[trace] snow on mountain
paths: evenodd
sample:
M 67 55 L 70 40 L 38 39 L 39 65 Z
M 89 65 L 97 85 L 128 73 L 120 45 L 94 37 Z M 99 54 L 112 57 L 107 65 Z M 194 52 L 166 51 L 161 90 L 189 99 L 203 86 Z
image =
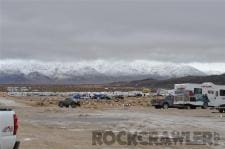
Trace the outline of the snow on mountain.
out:
M 217 75 L 224 74 L 225 72 L 225 63 L 198 63 L 194 62 L 196 63 L 189 63 L 188 65 L 192 66 L 192 67 L 196 68 L 201 71 L 203 71 L 208 75 Z
M 82 84 L 83 80 L 88 83 L 87 77 L 93 83 L 98 83 L 103 78 L 102 82 L 119 81 L 123 81 L 123 79 L 131 80 L 132 79 L 155 78 L 168 78 L 185 76 L 190 75 L 205 75 L 204 73 L 193 67 L 186 65 L 182 64 L 166 63 L 154 62 L 152 61 L 138 60 L 130 62 L 126 61 L 116 61 L 98 60 L 90 61 L 68 62 L 44 62 L 31 60 L 27 61 L 23 60 L 5 60 L 0 62 L 0 76 L 4 73 L 4 78 L 8 75 L 23 74 L 28 81 L 34 79 L 44 79 L 45 81 L 50 80 L 61 80 L 61 81 L 66 79 L 68 82 L 74 79 L 78 79 Z

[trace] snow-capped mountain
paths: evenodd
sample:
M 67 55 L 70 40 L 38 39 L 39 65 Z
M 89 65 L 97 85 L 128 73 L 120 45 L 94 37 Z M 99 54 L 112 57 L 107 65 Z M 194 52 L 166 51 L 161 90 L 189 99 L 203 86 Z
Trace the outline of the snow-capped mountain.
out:
M 58 83 L 62 84 L 64 83 L 68 84 L 81 83 L 105 83 L 117 81 L 128 81 L 142 79 L 150 78 L 157 79 L 164 79 L 178 77 L 186 76 L 190 75 L 197 76 L 206 75 L 200 71 L 195 68 L 184 64 L 164 63 L 148 61 L 140 60 L 130 62 L 124 61 L 114 61 L 98 60 L 90 61 L 68 62 L 44 62 L 29 60 L 31 61 L 19 60 L 5 60 L 0 62 L 0 83 Z

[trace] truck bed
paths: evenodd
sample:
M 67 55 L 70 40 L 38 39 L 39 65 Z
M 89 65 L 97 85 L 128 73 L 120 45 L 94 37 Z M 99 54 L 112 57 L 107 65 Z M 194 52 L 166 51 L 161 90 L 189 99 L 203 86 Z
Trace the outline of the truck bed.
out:
M 1 108 L 0 111 L 0 149 L 13 149 L 15 145 L 16 141 L 16 135 L 13 134 L 14 128 L 14 116 L 15 112 L 10 109 L 5 108 Z

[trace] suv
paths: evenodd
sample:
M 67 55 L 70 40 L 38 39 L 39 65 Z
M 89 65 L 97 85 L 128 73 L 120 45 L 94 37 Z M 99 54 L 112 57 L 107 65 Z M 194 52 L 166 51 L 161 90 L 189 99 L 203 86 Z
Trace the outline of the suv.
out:
M 95 95 L 91 98 L 94 99 L 103 99 L 110 100 L 112 98 L 105 94 L 93 94 Z
M 64 107 L 69 108 L 70 107 L 74 108 L 78 106 L 80 106 L 80 100 L 79 99 L 67 98 L 65 100 L 59 101 L 58 106 L 62 108 Z

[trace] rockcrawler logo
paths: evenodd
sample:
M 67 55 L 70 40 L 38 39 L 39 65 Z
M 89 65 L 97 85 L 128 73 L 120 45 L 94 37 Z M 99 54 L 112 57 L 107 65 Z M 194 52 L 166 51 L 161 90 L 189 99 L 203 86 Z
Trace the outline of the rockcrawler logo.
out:
M 151 132 L 129 132 L 123 131 L 119 132 L 107 131 L 93 131 L 92 134 L 92 145 L 113 145 L 117 143 L 117 144 L 122 145 L 134 145 L 132 146 L 141 145 L 157 145 L 155 146 L 164 145 L 168 146 L 171 145 L 206 145 L 213 146 L 219 145 L 220 136 L 219 133 L 213 132 L 203 132 L 199 131 L 193 132 L 185 132 L 173 131 L 171 132 L 167 131 L 159 132 L 155 131 Z

